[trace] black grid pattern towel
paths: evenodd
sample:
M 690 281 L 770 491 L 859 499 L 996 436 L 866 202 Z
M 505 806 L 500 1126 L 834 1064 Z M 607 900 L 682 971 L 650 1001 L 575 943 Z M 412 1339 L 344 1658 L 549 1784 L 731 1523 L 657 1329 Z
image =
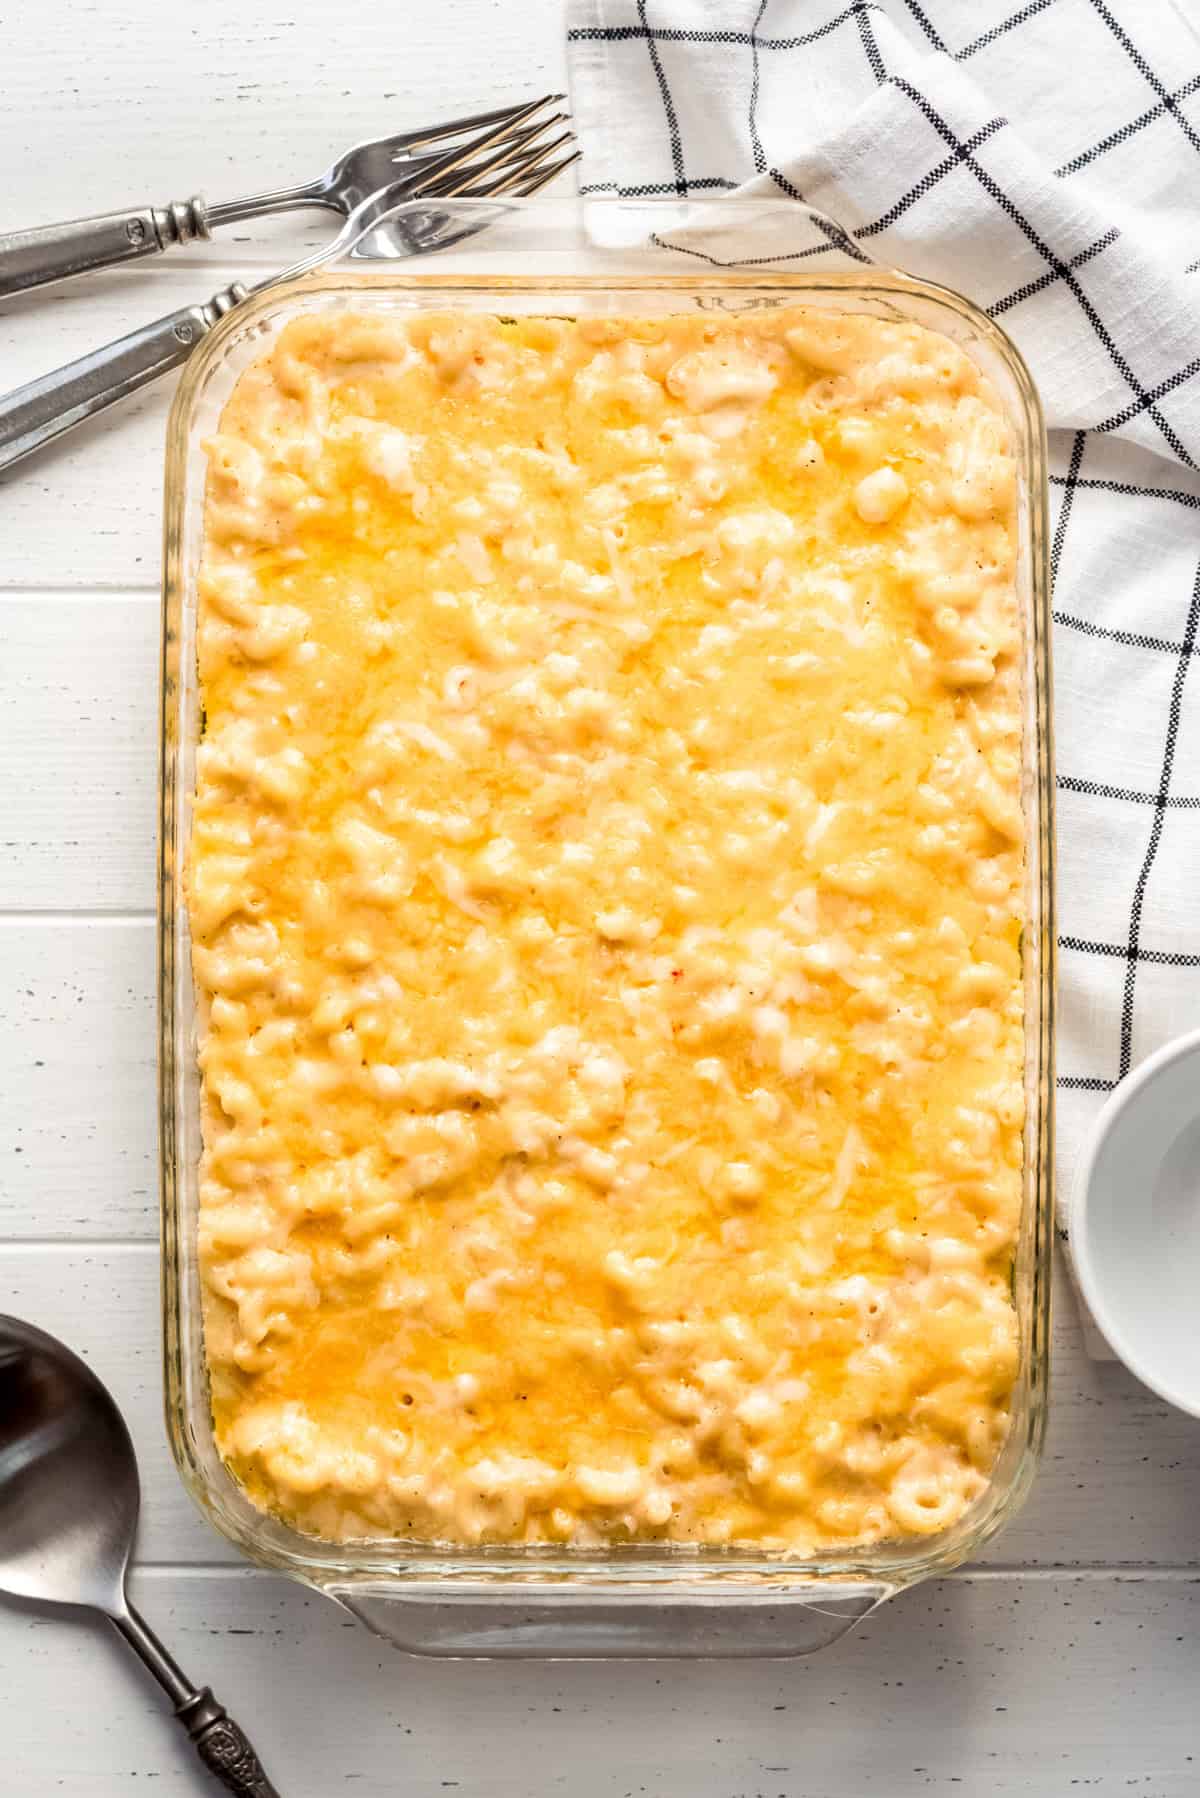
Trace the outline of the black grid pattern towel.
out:
M 571 0 L 569 39 L 573 105 L 586 155 L 583 191 L 666 197 L 729 191 L 806 199 L 847 227 L 850 253 L 956 286 L 1001 320 L 1023 349 L 1041 388 L 1051 434 L 1060 890 L 1059 1192 L 1066 1201 L 1077 1156 L 1105 1095 L 1149 1052 L 1200 1019 L 1200 284 L 1200 34 L 1174 0 L 853 0 Z

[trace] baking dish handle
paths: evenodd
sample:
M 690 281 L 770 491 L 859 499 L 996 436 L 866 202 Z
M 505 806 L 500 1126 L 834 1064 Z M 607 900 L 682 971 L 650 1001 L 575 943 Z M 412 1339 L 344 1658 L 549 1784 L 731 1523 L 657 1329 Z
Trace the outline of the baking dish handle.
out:
M 497 1659 L 720 1658 L 780 1658 L 806 1655 L 833 1644 L 898 1588 L 879 1581 L 816 1582 L 783 1590 L 767 1586 L 714 1589 L 709 1585 L 599 1588 L 546 1584 L 536 1588 L 500 1580 L 493 1584 L 436 1580 L 416 1583 L 363 1580 L 323 1588 L 374 1632 L 406 1652 L 432 1657 Z

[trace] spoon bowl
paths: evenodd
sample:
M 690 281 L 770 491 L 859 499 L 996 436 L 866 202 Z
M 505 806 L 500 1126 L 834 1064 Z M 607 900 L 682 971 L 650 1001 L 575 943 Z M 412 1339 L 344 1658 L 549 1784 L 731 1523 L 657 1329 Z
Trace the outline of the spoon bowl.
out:
M 36 1327 L 8 1317 L 0 1320 L 0 1590 L 26 1598 L 99 1609 L 114 1619 L 125 1612 L 124 1581 L 139 1512 L 140 1492 L 134 1450 L 125 1423 L 105 1387 L 79 1357 Z

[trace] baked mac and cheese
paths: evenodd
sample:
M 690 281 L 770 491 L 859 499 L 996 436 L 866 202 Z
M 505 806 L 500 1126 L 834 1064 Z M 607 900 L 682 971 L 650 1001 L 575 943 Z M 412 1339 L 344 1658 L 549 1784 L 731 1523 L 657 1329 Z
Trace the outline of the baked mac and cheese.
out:
M 188 879 L 204 1105 L 200 1230 L 214 1418 L 220 1450 L 255 1502 L 321 1537 L 583 1544 L 632 1538 L 767 1547 L 797 1555 L 943 1530 L 982 1492 L 1005 1431 L 1018 1354 L 1010 1275 L 1021 1197 L 1023 1095 L 1021 726 L 1013 449 L 1000 403 L 970 358 L 940 334 L 865 314 L 790 308 L 632 318 L 498 318 L 464 312 L 316 313 L 295 320 L 241 377 L 212 443 L 197 640 L 204 706 Z

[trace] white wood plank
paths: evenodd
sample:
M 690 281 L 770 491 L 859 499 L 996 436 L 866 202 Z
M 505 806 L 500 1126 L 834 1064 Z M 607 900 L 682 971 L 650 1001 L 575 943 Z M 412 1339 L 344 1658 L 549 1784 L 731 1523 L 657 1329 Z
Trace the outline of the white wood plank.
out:
M 153 1236 L 157 1228 L 157 1171 L 154 996 L 155 931 L 152 918 L 97 927 L 75 921 L 0 922 L 0 1184 L 0 1238 L 41 1238 Z
M 984 1553 L 984 1563 L 998 1566 L 1087 1567 L 1115 1564 L 1200 1567 L 1200 1527 L 1195 1499 L 1200 1486 L 1200 1425 L 1154 1398 L 1119 1365 L 1091 1362 L 1083 1352 L 1074 1300 L 1063 1281 L 1057 1311 L 1050 1430 L 1046 1455 L 1030 1503 Z M 88 1357 L 121 1400 L 141 1458 L 146 1514 L 139 1553 L 148 1560 L 213 1560 L 229 1553 L 187 1501 L 170 1461 L 161 1415 L 158 1258 L 153 1243 L 85 1247 L 0 1246 L 0 1309 L 23 1315 L 62 1336 Z
M 1077 1787 L 1181 1798 L 1196 1792 L 1194 1643 L 1200 1633 L 1200 1590 L 1195 1582 L 960 1579 L 920 1587 L 885 1606 L 841 1644 L 807 1661 L 718 1663 L 448 1663 L 401 1658 L 321 1597 L 269 1577 L 185 1576 L 169 1571 L 135 1580 L 135 1598 L 195 1679 L 211 1683 L 249 1729 L 269 1771 L 291 1797 L 515 1798 L 569 1791 L 576 1798 L 645 1793 L 660 1798 L 943 1798 L 1060 1798 Z M 153 1777 L 159 1798 L 210 1793 L 146 1679 L 104 1626 L 0 1610 L 0 1663 L 5 1669 L 5 1760 L 21 1798 L 49 1798 L 65 1789 L 81 1798 L 107 1798 Z
M 152 908 L 155 886 L 157 665 L 159 608 L 147 598 L 46 596 L 17 599 L 0 595 L 0 766 L 4 788 L 0 811 L 0 910 Z
M 351 3 L 332 12 L 324 0 L 290 0 L 286 9 L 247 7 L 238 0 L 212 0 L 186 17 L 146 0 L 115 0 L 96 14 L 82 13 L 72 0 L 42 0 L 35 28 L 7 30 L 4 43 L 4 116 L 0 126 L 0 158 L 24 175 L 1 202 L 0 229 L 128 205 L 182 199 L 199 187 L 215 200 L 314 177 L 339 149 L 366 136 L 462 114 L 565 86 L 562 0 L 523 0 L 519 8 L 467 0 L 395 10 Z M 53 150 L 48 153 L 48 97 L 60 96 Z

